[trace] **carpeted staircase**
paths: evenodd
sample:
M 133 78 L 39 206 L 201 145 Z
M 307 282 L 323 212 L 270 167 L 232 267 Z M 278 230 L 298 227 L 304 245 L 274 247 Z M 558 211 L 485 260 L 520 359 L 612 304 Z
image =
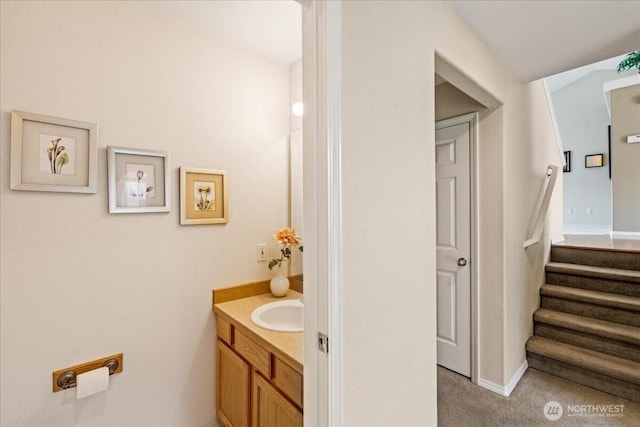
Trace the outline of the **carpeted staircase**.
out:
M 551 260 L 546 267 L 546 284 L 540 288 L 541 308 L 534 313 L 534 336 L 529 339 L 526 346 L 528 363 L 530 367 L 640 403 L 640 251 L 553 245 L 551 251 Z

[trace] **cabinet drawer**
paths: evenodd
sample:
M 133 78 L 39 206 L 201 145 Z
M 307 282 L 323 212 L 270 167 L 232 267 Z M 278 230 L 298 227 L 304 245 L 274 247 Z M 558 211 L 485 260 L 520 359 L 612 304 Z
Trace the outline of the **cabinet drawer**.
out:
M 274 367 L 272 378 L 273 383 L 296 404 L 301 408 L 303 404 L 303 382 L 302 375 L 296 371 L 287 364 L 275 356 Z
M 234 349 L 252 365 L 257 370 L 261 372 L 268 377 L 270 376 L 269 365 L 270 367 L 269 357 L 270 355 L 268 351 L 257 344 L 241 332 L 236 329 L 234 335 Z
M 229 345 L 233 344 L 231 339 L 232 333 L 232 325 L 227 321 L 220 316 L 216 316 L 217 332 L 218 337 L 223 341 Z

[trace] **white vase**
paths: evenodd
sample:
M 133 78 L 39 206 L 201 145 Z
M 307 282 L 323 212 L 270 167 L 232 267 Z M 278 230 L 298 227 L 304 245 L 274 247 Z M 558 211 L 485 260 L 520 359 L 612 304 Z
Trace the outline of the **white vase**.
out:
M 283 275 L 281 270 L 279 268 L 277 275 L 271 279 L 270 284 L 270 289 L 272 293 L 275 297 L 282 297 L 286 295 L 290 285 L 288 278 Z

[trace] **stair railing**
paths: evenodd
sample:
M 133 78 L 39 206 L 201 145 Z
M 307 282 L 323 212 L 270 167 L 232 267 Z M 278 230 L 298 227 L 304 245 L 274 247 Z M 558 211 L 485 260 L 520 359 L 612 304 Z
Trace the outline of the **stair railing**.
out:
M 540 241 L 545 219 L 548 212 L 550 201 L 557 178 L 559 166 L 549 165 L 538 196 L 530 222 L 526 240 L 524 243 L 524 249 L 536 244 Z

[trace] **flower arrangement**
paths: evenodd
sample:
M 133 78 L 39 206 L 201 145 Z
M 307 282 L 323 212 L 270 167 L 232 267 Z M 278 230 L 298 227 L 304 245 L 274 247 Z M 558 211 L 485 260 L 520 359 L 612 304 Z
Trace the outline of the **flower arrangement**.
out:
M 276 239 L 282 246 L 280 250 L 280 257 L 270 261 L 268 266 L 271 271 L 276 266 L 280 267 L 282 263 L 290 258 L 291 254 L 291 248 L 296 247 L 301 243 L 301 237 L 298 235 L 296 230 L 291 228 L 278 229 L 274 236 Z M 298 248 L 302 251 L 302 247 Z

